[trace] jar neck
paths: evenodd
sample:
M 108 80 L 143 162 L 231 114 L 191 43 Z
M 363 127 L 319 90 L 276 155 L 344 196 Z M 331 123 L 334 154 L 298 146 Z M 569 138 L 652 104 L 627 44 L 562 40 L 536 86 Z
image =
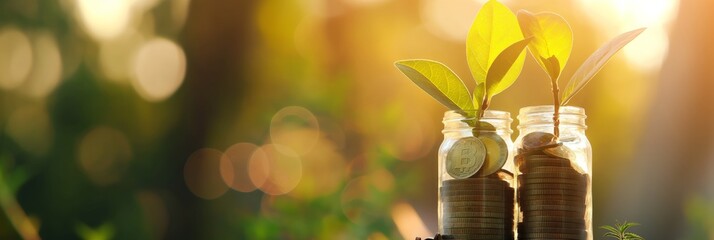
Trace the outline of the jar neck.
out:
M 463 131 L 470 132 L 474 131 L 473 122 L 476 118 L 472 116 L 476 115 L 475 111 L 465 112 L 467 113 L 451 110 L 446 112 L 443 119 L 444 129 L 442 133 L 446 134 L 454 132 L 461 132 Z M 511 126 L 512 120 L 510 117 L 510 113 L 504 111 L 486 110 L 483 117 L 482 116 L 478 121 L 488 123 L 496 129 L 488 128 L 476 128 L 475 130 L 479 132 L 493 132 L 509 134 L 512 134 Z
M 518 127 L 519 131 L 528 128 L 552 127 L 554 122 L 553 119 L 554 110 L 553 105 L 542 105 L 540 106 L 532 106 L 521 108 L 518 117 L 519 123 Z M 568 106 L 561 106 L 559 109 L 559 113 L 560 129 L 568 129 L 582 131 L 587 129 L 585 122 L 586 117 L 584 109 L 580 107 Z

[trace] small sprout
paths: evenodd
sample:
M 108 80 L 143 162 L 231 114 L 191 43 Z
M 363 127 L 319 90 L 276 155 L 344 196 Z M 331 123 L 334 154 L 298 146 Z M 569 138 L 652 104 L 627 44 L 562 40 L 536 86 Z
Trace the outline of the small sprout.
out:
M 554 128 L 553 132 L 556 138 L 559 137 L 559 109 L 570 101 L 574 95 L 582 89 L 608 61 L 616 53 L 646 29 L 642 28 L 621 34 L 602 46 L 591 55 L 577 70 L 571 77 L 560 97 L 559 79 L 571 53 L 573 42 L 573 35 L 570 26 L 564 18 L 554 13 L 546 12 L 535 14 L 522 10 L 518 12 L 518 20 L 524 36 L 533 38 L 528 47 L 531 54 L 548 75 L 550 79 L 553 97 L 554 112 L 553 116 Z
M 628 231 L 628 229 L 635 226 L 639 226 L 639 224 L 632 222 L 628 222 L 626 221 L 621 224 L 616 223 L 614 227 L 608 225 L 599 227 L 608 231 L 602 236 L 606 237 L 613 238 L 620 240 L 644 240 L 644 238 L 634 233 Z
M 396 67 L 400 70 L 417 85 L 449 109 L 459 111 L 467 115 L 475 115 L 476 119 L 482 117 L 485 111 L 489 106 L 493 97 L 502 92 L 513 84 L 521 72 L 525 57 L 525 49 L 533 38 L 524 38 L 519 27 L 517 18 L 507 7 L 495 0 L 489 0 L 479 11 L 468 33 L 466 44 L 468 64 L 476 84 L 475 89 L 470 92 L 462 80 L 456 74 L 443 64 L 430 60 L 402 60 L 395 63 Z

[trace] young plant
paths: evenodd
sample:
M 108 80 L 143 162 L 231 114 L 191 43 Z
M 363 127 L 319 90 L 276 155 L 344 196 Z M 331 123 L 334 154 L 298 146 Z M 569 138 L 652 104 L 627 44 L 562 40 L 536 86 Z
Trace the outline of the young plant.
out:
M 608 231 L 602 236 L 606 237 L 613 238 L 620 240 L 644 240 L 644 238 L 634 233 L 628 232 L 627 233 L 628 229 L 634 226 L 638 226 L 640 224 L 625 221 L 621 224 L 616 223 L 614 227 L 608 225 L 599 227 Z
M 516 80 L 522 69 L 525 57 L 524 50 L 530 42 L 531 38 L 524 39 L 520 31 L 517 18 L 508 8 L 497 1 L 489 0 L 479 11 L 468 33 L 466 44 L 466 52 L 468 64 L 476 85 L 474 91 L 469 91 L 463 81 L 455 73 L 442 63 L 430 60 L 418 59 L 396 61 L 395 65 L 400 70 L 417 85 L 449 109 L 459 111 L 467 115 L 473 115 L 477 118 L 482 117 L 485 111 L 489 106 L 493 97 L 511 86 Z
M 545 12 L 534 14 L 521 9 L 518 13 L 518 21 L 524 36 L 533 38 L 528 47 L 531 54 L 548 75 L 552 88 L 554 111 L 553 119 L 554 123 L 554 134 L 557 139 L 559 135 L 559 112 L 560 106 L 565 106 L 602 68 L 614 54 L 640 34 L 645 28 L 638 29 L 624 33 L 614 38 L 594 52 L 576 71 L 571 77 L 561 96 L 558 81 L 566 64 L 571 52 L 573 43 L 573 36 L 571 28 L 565 19 L 555 13 Z

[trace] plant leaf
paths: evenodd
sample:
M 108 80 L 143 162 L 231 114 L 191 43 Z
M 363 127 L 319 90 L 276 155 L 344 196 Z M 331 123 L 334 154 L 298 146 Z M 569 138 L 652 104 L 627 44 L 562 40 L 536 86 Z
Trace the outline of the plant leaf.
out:
M 603 236 L 605 237 L 609 237 L 619 239 L 619 237 L 616 233 L 610 232 L 605 233 Z
M 551 12 L 545 12 L 534 14 L 521 9 L 518 13 L 518 21 L 524 37 L 532 37 L 535 39 L 529 43 L 529 49 L 539 64 L 548 74 L 551 80 L 557 80 L 565 66 L 572 50 L 573 42 L 573 34 L 569 25 L 565 19 L 559 15 Z
M 644 238 L 639 235 L 634 233 L 629 233 L 629 232 L 624 234 L 626 239 L 637 240 L 643 240 Z
M 627 230 L 631 227 L 639 225 L 635 223 L 631 223 L 626 221 L 624 222 L 620 225 L 619 225 L 621 233 L 622 232 L 628 231 Z
M 482 104 L 486 95 L 486 87 L 485 83 L 480 83 L 482 84 L 477 84 L 477 85 L 474 89 L 473 95 L 473 99 L 474 109 L 476 110 L 480 110 L 482 106 Z
M 424 90 L 438 101 L 451 110 L 473 110 L 473 104 L 471 100 L 471 95 L 461 79 L 450 69 L 441 63 L 430 60 L 404 60 L 395 62 L 395 66 L 414 82 L 418 86 Z
M 615 233 L 619 232 L 618 230 L 611 226 L 605 225 L 607 226 L 601 226 L 600 228 L 607 230 L 610 233 Z
M 487 73 L 486 82 L 486 95 L 489 100 L 495 95 L 505 90 L 513 84 L 520 73 L 521 69 L 517 69 L 515 78 L 505 78 L 506 74 L 511 71 L 516 64 L 515 63 L 524 52 L 523 50 L 527 47 L 532 38 L 527 38 L 514 43 L 499 53 L 491 67 Z M 522 64 L 520 64 L 518 67 L 522 68 Z
M 467 61 L 473 77 L 477 84 L 486 83 L 487 73 L 498 55 L 500 53 L 509 46 L 523 38 L 522 34 L 519 29 L 517 18 L 509 8 L 495 0 L 490 0 L 481 7 L 468 33 L 466 44 L 467 56 Z M 520 73 L 525 57 L 525 53 L 515 61 L 513 69 L 505 74 L 504 79 L 516 79 Z
M 614 38 L 594 52 L 578 69 L 573 75 L 569 81 L 562 95 L 561 105 L 566 105 L 571 98 L 577 93 L 597 74 L 613 55 L 644 31 L 645 27 L 639 29 L 633 30 L 622 34 Z

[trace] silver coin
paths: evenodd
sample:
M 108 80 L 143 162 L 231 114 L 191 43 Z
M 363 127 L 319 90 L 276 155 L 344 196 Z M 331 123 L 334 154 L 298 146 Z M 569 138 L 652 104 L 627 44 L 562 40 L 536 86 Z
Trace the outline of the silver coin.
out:
M 447 153 L 446 158 L 446 169 L 448 174 L 453 177 L 459 179 L 468 178 L 475 175 L 480 170 L 484 163 L 486 155 L 486 149 L 482 141 L 475 137 L 466 137 L 458 140 Z

